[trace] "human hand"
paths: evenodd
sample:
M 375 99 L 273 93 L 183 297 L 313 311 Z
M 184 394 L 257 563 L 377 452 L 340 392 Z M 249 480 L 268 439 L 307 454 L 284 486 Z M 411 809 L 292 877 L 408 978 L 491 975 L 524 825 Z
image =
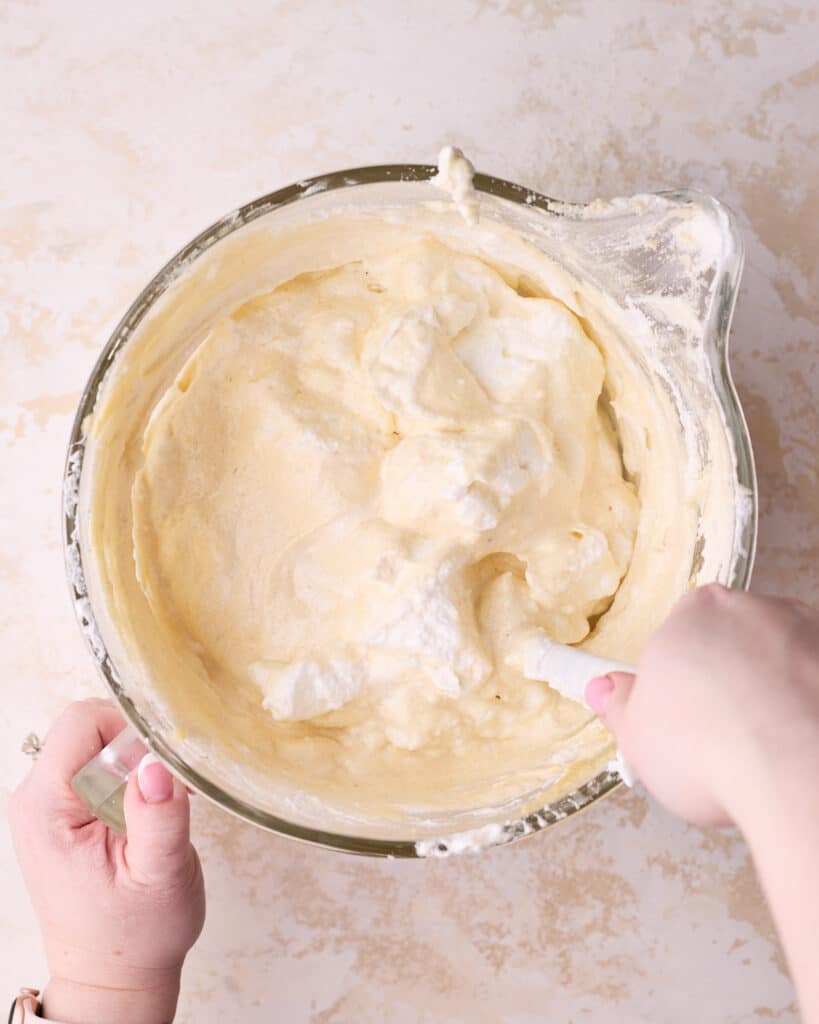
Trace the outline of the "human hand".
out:
M 157 1024 L 173 1020 L 184 957 L 202 930 L 205 913 L 204 887 L 200 863 L 189 837 L 189 800 L 187 790 L 160 764 L 147 757 L 128 781 L 124 802 L 128 836 L 115 835 L 89 812 L 70 787 L 72 776 L 121 731 L 125 723 L 109 701 L 89 700 L 70 705 L 48 733 L 42 754 L 9 801 L 9 819 L 18 859 L 41 928 L 51 976 L 42 999 L 45 1015 L 73 1024 L 116 1021 L 120 1024 Z
M 675 814 L 697 824 L 725 824 L 732 821 L 744 828 L 748 816 L 767 794 L 771 801 L 784 798 L 795 777 L 819 766 L 819 614 L 797 601 L 751 594 L 712 584 L 687 594 L 648 643 L 638 662 L 636 676 L 618 672 L 589 682 L 585 699 L 614 733 L 624 757 L 652 793 Z
M 819 772 L 819 614 L 796 600 L 759 596 L 710 585 L 687 594 L 649 642 L 638 661 L 636 675 L 616 673 L 589 681 L 585 699 L 614 733 L 626 759 L 654 795 L 674 813 L 698 825 L 736 823 L 746 836 L 782 937 L 806 1021 L 819 1022 L 819 975 L 816 971 L 815 939 L 819 925 L 819 791 L 815 785 Z

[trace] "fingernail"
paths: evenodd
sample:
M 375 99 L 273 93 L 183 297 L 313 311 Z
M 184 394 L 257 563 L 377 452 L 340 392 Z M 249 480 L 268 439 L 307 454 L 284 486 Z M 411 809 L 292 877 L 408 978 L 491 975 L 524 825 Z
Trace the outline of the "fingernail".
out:
M 599 676 L 591 679 L 586 685 L 584 697 L 587 704 L 594 712 L 600 716 L 604 715 L 610 697 L 614 689 L 614 683 L 609 676 Z
M 144 755 L 139 764 L 137 772 L 137 779 L 140 791 L 146 803 L 160 803 L 171 799 L 173 795 L 173 778 L 171 774 L 154 754 L 150 752 Z

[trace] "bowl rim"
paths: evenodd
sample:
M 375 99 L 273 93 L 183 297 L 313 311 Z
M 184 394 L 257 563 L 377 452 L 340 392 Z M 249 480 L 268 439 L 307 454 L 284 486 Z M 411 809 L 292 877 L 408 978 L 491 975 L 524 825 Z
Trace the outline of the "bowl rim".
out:
M 310 844 L 354 854 L 407 859 L 448 855 L 450 843 L 463 832 L 436 840 L 379 839 L 305 826 L 262 810 L 223 789 L 191 767 L 149 727 L 129 697 L 98 630 L 85 580 L 79 524 L 79 488 L 86 446 L 85 421 L 94 408 L 107 373 L 145 315 L 188 266 L 225 237 L 276 210 L 316 194 L 365 185 L 430 181 L 439 170 L 430 164 L 379 164 L 346 169 L 302 179 L 254 199 L 211 224 L 172 256 L 137 296 L 112 332 L 92 368 L 80 398 L 70 434 L 63 478 L 62 531 L 67 580 L 78 623 L 99 672 L 124 716 L 141 738 L 184 782 L 228 812 L 263 829 Z M 678 203 L 708 205 L 724 218 L 737 255 L 724 265 L 705 343 L 711 354 L 712 373 L 732 444 L 736 470 L 736 482 L 751 494 L 751 513 L 735 543 L 735 558 L 729 586 L 748 589 L 755 556 L 758 515 L 758 490 L 750 437 L 731 373 L 728 355 L 728 339 L 744 257 L 742 240 L 734 214 L 722 202 L 696 190 L 680 189 L 650 193 Z M 486 848 L 503 845 L 538 832 L 585 809 L 621 785 L 617 771 L 606 768 L 584 784 L 542 808 L 508 821 Z M 476 172 L 473 183 L 477 191 L 561 218 L 581 219 L 589 203 L 560 201 L 505 179 Z

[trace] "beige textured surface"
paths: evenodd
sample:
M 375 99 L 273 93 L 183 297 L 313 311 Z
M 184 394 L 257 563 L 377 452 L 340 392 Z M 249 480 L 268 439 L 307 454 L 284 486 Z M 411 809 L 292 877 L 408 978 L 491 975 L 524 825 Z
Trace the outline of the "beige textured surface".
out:
M 819 602 L 819 497 L 816 394 L 819 389 L 817 222 L 819 218 L 819 27 L 813 2 L 487 3 L 235 3 L 58 4 L 0 3 L 0 102 L 5 147 L 0 172 L 0 430 L 3 485 L 0 501 L 0 642 L 6 698 L 2 718 L 3 799 L 26 767 L 18 745 L 30 728 L 42 732 L 67 700 L 99 690 L 65 596 L 59 533 L 59 483 L 71 412 L 94 358 L 120 314 L 159 264 L 200 228 L 234 205 L 301 176 L 359 162 L 430 159 L 445 140 L 464 145 L 480 167 L 566 199 L 684 184 L 714 192 L 736 208 L 747 233 L 748 259 L 734 330 L 734 368 L 756 445 L 763 500 L 756 585 Z M 301 847 L 260 833 L 199 802 L 194 815 L 211 898 L 208 925 L 186 973 L 180 1022 L 232 1020 L 307 1022 L 686 1022 L 795 1021 L 794 997 L 742 842 L 729 834 L 708 835 L 673 822 L 640 793 L 623 793 L 577 820 L 531 841 L 475 859 L 426 864 L 374 863 Z M 42 958 L 4 827 L 0 833 L 2 988 L 42 980 Z

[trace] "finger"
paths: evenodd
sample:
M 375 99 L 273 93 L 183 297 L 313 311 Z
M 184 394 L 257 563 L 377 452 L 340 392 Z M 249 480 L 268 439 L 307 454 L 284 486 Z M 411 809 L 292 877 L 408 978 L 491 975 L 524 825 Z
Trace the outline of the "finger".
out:
M 124 800 L 124 810 L 127 828 L 126 858 L 130 872 L 135 881 L 145 884 L 173 884 L 189 870 L 192 862 L 193 852 L 190 842 L 190 810 L 188 794 L 184 785 L 174 778 L 161 762 L 152 754 L 147 754 L 141 762 L 138 770 L 129 777 Z
M 32 783 L 39 789 L 45 789 L 61 797 L 70 789 L 70 782 L 74 775 L 120 732 L 125 726 L 124 720 L 111 702 L 97 699 L 90 699 L 70 704 L 48 732 L 43 745 L 43 749 L 32 770 Z
M 624 672 L 611 672 L 604 676 L 596 677 L 587 683 L 585 691 L 585 702 L 599 715 L 614 734 L 618 736 L 623 717 L 635 682 L 635 675 Z

